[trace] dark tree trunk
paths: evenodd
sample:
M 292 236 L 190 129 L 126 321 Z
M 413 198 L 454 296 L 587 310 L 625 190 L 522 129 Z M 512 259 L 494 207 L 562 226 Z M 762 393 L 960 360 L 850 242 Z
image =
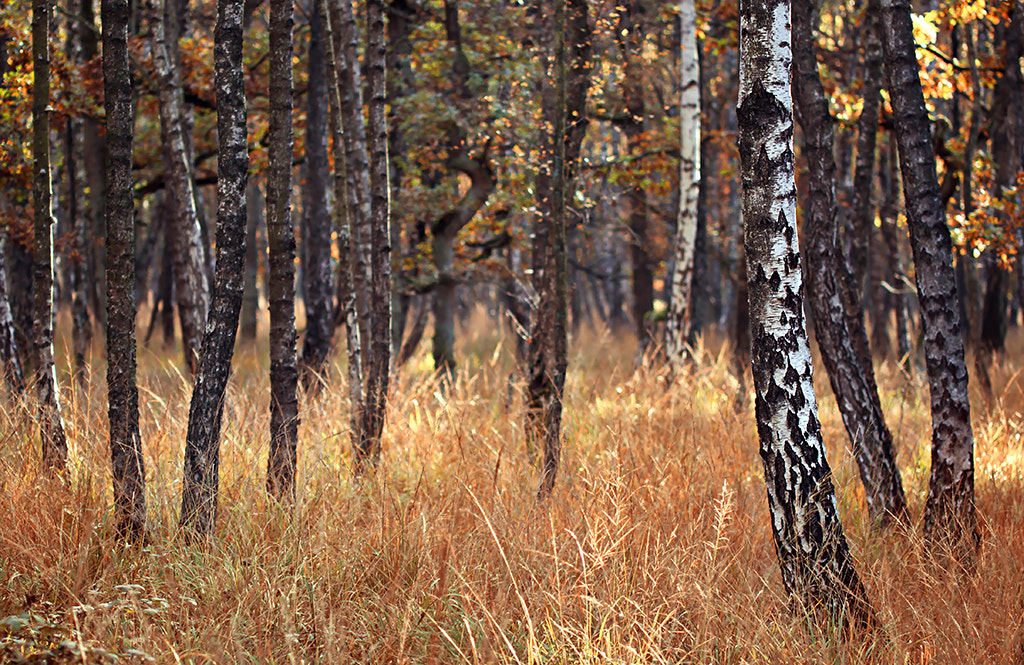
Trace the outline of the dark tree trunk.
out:
M 368 464 L 375 467 L 379 458 L 389 388 L 391 357 L 391 307 L 390 190 L 388 171 L 386 112 L 386 66 L 385 9 L 383 0 L 367 0 L 367 42 L 365 60 L 367 64 L 368 114 L 367 130 L 369 154 L 371 258 L 370 310 L 371 320 L 368 361 L 364 397 L 364 438 L 356 452 L 356 468 L 358 473 Z
M 216 519 L 219 473 L 219 441 L 225 393 L 230 372 L 242 298 L 246 233 L 246 189 L 249 161 L 247 143 L 242 51 L 243 36 L 242 19 L 243 0 L 218 0 L 214 50 L 214 82 L 217 93 L 218 173 L 217 254 L 214 295 L 191 403 L 185 450 L 181 526 L 191 538 L 202 539 L 212 532 Z
M 45 0 L 33 0 L 32 20 L 33 72 L 33 138 L 32 147 L 33 159 L 34 259 L 33 263 L 34 317 L 33 339 L 36 355 L 36 386 L 38 398 L 43 460 L 47 467 L 61 471 L 66 467 L 67 444 L 61 412 L 53 354 L 54 309 L 53 304 L 53 260 L 52 237 L 54 221 L 52 210 L 49 133 L 50 93 L 50 63 L 48 49 L 49 19 L 49 3 Z
M 867 626 L 871 613 L 863 586 L 857 575 L 838 515 L 831 474 L 822 440 L 812 379 L 812 364 L 802 307 L 802 278 L 797 236 L 792 113 L 788 66 L 791 61 L 789 3 L 784 0 L 760 2 L 740 1 L 741 62 L 740 92 L 738 108 L 740 153 L 743 182 L 743 220 L 747 265 L 757 425 L 773 532 L 786 590 L 825 626 Z
M 967 376 L 955 278 L 952 262 L 952 244 L 937 180 L 930 124 L 918 72 L 909 0 L 882 0 L 887 85 L 892 102 L 909 228 L 916 272 L 917 291 L 921 310 L 933 425 L 931 471 L 924 521 L 925 534 L 936 548 L 950 547 L 961 564 L 969 569 L 973 567 L 980 539 L 974 502 L 973 432 L 971 427 Z
M 82 222 L 89 230 L 83 237 L 83 259 L 88 277 L 84 286 L 89 304 L 101 330 L 106 329 L 106 272 L 105 243 L 99 240 L 106 237 L 105 212 L 106 184 L 105 180 L 106 138 L 102 123 L 99 119 L 88 117 L 83 119 L 83 164 L 89 193 L 84 202 L 87 218 Z M 95 29 L 95 18 L 93 2 L 81 2 L 81 30 L 80 35 L 83 60 L 87 62 L 99 54 L 99 31 Z
M 267 233 L 269 249 L 269 270 L 268 289 L 270 316 L 271 439 L 266 483 L 268 492 L 281 501 L 294 500 L 298 418 L 295 307 L 295 239 L 290 206 L 293 145 L 293 124 L 292 34 L 294 22 L 294 0 L 270 0 L 270 70 L 269 169 L 267 181 Z
M 307 96 L 306 153 L 307 160 L 306 201 L 303 219 L 304 281 L 304 293 L 306 317 L 306 331 L 302 347 L 301 374 L 303 387 L 308 391 L 316 391 L 321 386 L 334 332 L 333 297 L 334 289 L 331 252 L 331 220 L 328 204 L 329 177 L 327 116 L 328 98 L 324 30 L 318 11 L 310 13 L 309 72 Z
M 131 539 L 140 539 L 146 531 L 145 473 L 139 424 L 139 397 L 136 379 L 135 223 L 132 184 L 132 160 L 133 126 L 131 74 L 127 42 L 129 11 L 128 0 L 102 0 L 104 92 L 106 116 L 107 174 L 106 220 L 107 290 L 107 357 L 108 409 L 116 527 L 119 533 Z
M 910 335 L 910 326 L 907 299 L 907 278 L 904 270 L 896 220 L 897 215 L 898 175 L 895 138 L 891 133 L 879 161 L 879 178 L 883 199 L 879 212 L 881 223 L 880 231 L 888 257 L 885 279 L 892 288 L 891 299 L 892 308 L 895 314 L 895 333 L 898 357 L 898 362 L 903 363 L 909 359 L 913 351 Z M 876 331 L 880 328 L 883 334 L 887 335 L 886 326 L 888 322 L 887 315 L 879 320 L 881 314 L 876 311 L 873 324 Z M 876 349 L 882 346 L 876 341 L 872 342 Z
M 794 90 L 797 114 L 804 136 L 804 156 L 808 164 L 810 190 L 804 204 L 809 302 L 813 315 L 816 336 L 827 373 L 848 433 L 863 485 L 870 518 L 885 527 L 892 520 L 902 520 L 906 512 L 906 502 L 895 458 L 892 436 L 885 422 L 870 359 L 866 363 L 853 340 L 859 337 L 865 347 L 867 339 L 860 307 L 860 292 L 837 239 L 838 206 L 835 196 L 836 167 L 833 155 L 832 119 L 818 70 L 813 37 L 817 15 L 810 0 L 792 0 L 793 22 Z

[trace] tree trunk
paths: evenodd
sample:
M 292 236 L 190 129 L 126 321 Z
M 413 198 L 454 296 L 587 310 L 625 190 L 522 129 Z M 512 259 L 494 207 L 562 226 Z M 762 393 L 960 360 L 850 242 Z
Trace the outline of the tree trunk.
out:
M 242 12 L 243 0 L 218 0 L 214 48 L 214 82 L 217 93 L 218 174 L 217 248 L 215 290 L 190 408 L 185 453 L 181 522 L 181 527 L 191 538 L 202 539 L 212 532 L 216 519 L 219 473 L 219 441 L 225 393 L 230 372 L 242 298 L 246 233 L 246 189 L 249 160 L 247 142 L 244 86 Z
M 247 185 L 247 235 L 242 309 L 240 315 L 240 327 L 239 334 L 242 340 L 255 340 L 257 335 L 259 312 L 259 288 L 258 281 L 261 240 L 261 229 L 265 229 L 264 210 L 264 201 L 260 187 L 255 178 L 250 178 Z
M 809 300 L 821 355 L 857 461 L 870 517 L 882 527 L 892 520 L 902 520 L 906 512 L 906 502 L 893 448 L 892 436 L 885 422 L 870 360 L 866 363 L 853 339 L 859 338 L 866 348 L 867 338 L 860 306 L 860 293 L 837 239 L 838 235 L 832 119 L 820 77 L 814 47 L 815 12 L 811 0 L 794 0 L 792 4 L 796 110 L 804 138 L 804 156 L 808 164 L 810 191 L 804 205 Z
M 802 279 L 797 235 L 792 110 L 788 65 L 791 61 L 789 3 L 784 0 L 765 2 L 740 1 L 741 64 L 738 114 L 740 155 L 743 178 L 743 216 L 752 336 L 752 366 L 756 395 L 756 416 L 772 526 L 786 590 L 825 626 L 865 626 L 871 615 L 864 588 L 855 570 L 838 514 L 830 469 L 825 455 L 812 380 L 812 365 L 802 308 Z
M 371 258 L 370 310 L 371 320 L 368 361 L 364 397 L 364 438 L 356 452 L 356 472 L 365 468 L 367 462 L 374 468 L 379 458 L 389 388 L 391 357 L 391 312 L 390 187 L 388 171 L 386 112 L 386 65 L 385 8 L 383 0 L 367 0 L 367 44 L 365 58 L 367 65 L 367 87 L 369 96 L 367 125 L 369 154 Z
M 5 229 L 0 231 L 0 361 L 4 380 L 12 393 L 21 396 L 25 390 L 24 374 L 15 339 L 15 327 L 9 302 L 8 293 L 6 258 L 7 233 Z
M 292 37 L 294 22 L 294 0 L 270 0 L 270 70 L 269 169 L 267 181 L 267 233 L 269 249 L 268 295 L 270 314 L 270 337 L 271 435 L 266 484 L 268 492 L 280 501 L 287 502 L 294 500 L 298 418 L 295 307 L 295 240 L 291 212 L 291 176 L 294 139 L 292 120 L 293 116 Z
M 334 333 L 333 302 L 334 289 L 331 250 L 331 220 L 328 204 L 328 182 L 329 178 L 327 113 L 328 99 L 324 35 L 324 28 L 318 12 L 310 13 L 310 30 L 308 58 L 309 72 L 307 95 L 306 153 L 307 161 L 306 202 L 303 219 L 304 287 L 306 319 L 306 329 L 301 356 L 301 375 L 303 387 L 308 391 L 316 392 L 322 384 Z
M 33 136 L 32 149 L 33 157 L 34 259 L 33 263 L 34 319 L 33 337 L 36 354 L 36 387 L 38 397 L 43 459 L 45 466 L 62 471 L 66 468 L 67 444 L 61 412 L 53 354 L 54 311 L 53 302 L 53 260 L 52 237 L 54 220 L 52 211 L 49 133 L 50 93 L 50 63 L 48 49 L 49 19 L 49 3 L 45 0 L 34 0 L 32 18 L 33 72 Z
M 197 361 L 202 343 L 209 302 L 209 292 L 203 246 L 194 194 L 191 168 L 184 129 L 183 95 L 178 60 L 177 37 L 177 16 L 175 0 L 149 0 L 149 15 L 154 67 L 157 78 L 161 132 L 174 231 L 175 280 L 177 301 L 186 364 L 191 374 L 195 374 Z
M 696 10 L 694 0 L 680 0 L 681 48 L 681 94 L 680 129 L 681 133 L 680 156 L 680 206 L 674 246 L 674 266 L 672 274 L 670 303 L 665 334 L 665 352 L 674 374 L 679 375 L 682 371 L 686 356 L 686 345 L 689 339 L 691 323 L 691 289 L 693 274 L 701 175 L 700 151 L 701 145 L 701 98 L 698 46 L 696 38 Z
M 918 72 L 909 0 L 882 0 L 887 85 L 893 108 L 909 230 L 914 258 L 918 296 L 921 310 L 927 371 L 931 398 L 932 424 L 932 467 L 924 519 L 925 534 L 937 549 L 948 547 L 967 570 L 973 567 L 980 541 L 974 502 L 973 432 L 971 427 L 968 383 L 952 259 L 952 244 L 937 180 L 930 125 Z
M 364 438 L 363 429 L 363 415 L 362 342 L 354 283 L 355 260 L 354 255 L 357 251 L 352 241 L 352 227 L 358 213 L 355 206 L 346 204 L 350 201 L 348 171 L 352 167 L 346 158 L 344 127 L 342 119 L 343 107 L 341 100 L 339 68 L 339 57 L 336 53 L 336 41 L 333 21 L 337 14 L 328 11 L 328 0 L 316 0 L 318 12 L 325 31 L 325 43 L 328 66 L 327 73 L 330 118 L 329 125 L 333 137 L 332 150 L 334 161 L 334 183 L 340 260 L 338 268 L 338 308 L 336 316 L 336 325 L 345 324 L 348 356 L 348 376 L 350 420 L 350 434 L 354 456 Z
M 146 529 L 145 473 L 139 422 L 139 399 L 136 377 L 135 221 L 132 182 L 132 150 L 134 126 L 131 79 L 127 39 L 129 8 L 127 0 L 102 0 L 104 91 L 104 103 L 106 112 L 107 182 L 106 210 L 107 302 L 108 411 L 116 529 L 123 536 L 134 540 L 142 538 Z

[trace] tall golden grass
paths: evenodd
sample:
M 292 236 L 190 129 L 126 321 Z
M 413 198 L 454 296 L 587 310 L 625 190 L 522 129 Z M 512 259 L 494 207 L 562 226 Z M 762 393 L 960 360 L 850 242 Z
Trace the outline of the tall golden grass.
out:
M 177 532 L 181 468 L 190 390 L 178 359 L 155 345 L 140 354 L 141 413 L 151 538 L 143 548 L 122 549 L 112 533 L 104 374 L 99 365 L 86 392 L 76 393 L 64 376 L 71 468 L 64 482 L 41 473 L 37 439 L 26 409 L 5 399 L 0 424 L 0 615 L 1 661 L 50 651 L 52 662 L 103 662 L 113 654 L 122 662 L 197 663 L 1020 663 L 1022 632 L 1024 505 L 1022 443 L 1024 400 L 1016 336 L 1007 360 L 994 371 L 999 406 L 987 415 L 975 408 L 978 507 L 985 534 L 976 578 L 960 579 L 929 559 L 916 530 L 875 533 L 868 522 L 854 462 L 823 371 L 817 371 L 820 412 L 844 525 L 882 627 L 867 639 L 845 643 L 809 629 L 788 609 L 770 532 L 752 407 L 736 413 L 728 349 L 709 342 L 692 374 L 671 389 L 657 366 L 633 368 L 633 341 L 584 330 L 573 339 L 565 412 L 563 464 L 555 497 L 543 506 L 534 500 L 538 476 L 524 449 L 521 405 L 511 385 L 511 339 L 478 316 L 463 333 L 456 384 L 445 394 L 431 377 L 425 349 L 398 377 L 391 400 L 378 476 L 357 484 L 351 477 L 344 374 L 335 366 L 325 395 L 302 400 L 297 505 L 291 514 L 267 498 L 263 488 L 269 427 L 266 353 L 240 347 L 227 400 L 221 448 L 221 493 L 217 533 L 205 548 L 189 545 Z M 879 369 L 882 396 L 914 517 L 922 511 L 929 470 L 930 418 L 925 380 L 883 364 Z

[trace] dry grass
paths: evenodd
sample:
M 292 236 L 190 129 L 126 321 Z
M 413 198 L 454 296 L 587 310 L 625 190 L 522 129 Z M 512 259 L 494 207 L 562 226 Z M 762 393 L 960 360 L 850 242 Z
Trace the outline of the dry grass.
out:
M 976 580 L 956 580 L 925 558 L 917 533 L 874 534 L 866 521 L 855 467 L 822 371 L 818 375 L 822 419 L 849 538 L 883 628 L 867 642 L 841 644 L 807 630 L 787 610 L 769 527 L 752 413 L 732 410 L 734 386 L 726 353 L 706 351 L 700 367 L 683 385 L 669 391 L 656 371 L 633 371 L 631 342 L 583 332 L 574 342 L 567 398 L 564 464 L 554 500 L 542 507 L 533 498 L 538 477 L 525 455 L 519 402 L 510 402 L 508 340 L 479 320 L 463 336 L 458 384 L 446 397 L 437 390 L 421 356 L 403 373 L 393 393 L 379 478 L 357 485 L 350 478 L 345 389 L 302 403 L 299 503 L 291 516 L 268 500 L 263 490 L 269 418 L 265 356 L 241 349 L 224 419 L 219 530 L 205 551 L 187 545 L 175 532 L 189 391 L 174 359 L 159 351 L 142 351 L 140 377 L 152 542 L 140 550 L 120 550 L 111 533 L 104 388 L 101 367 L 87 393 L 68 397 L 72 465 L 67 484 L 40 476 L 36 438 L 22 407 L 7 406 L 0 421 L 0 614 L 7 659 L 50 647 L 54 662 L 102 662 L 106 654 L 119 654 L 120 662 L 397 663 L 749 663 L 1002 663 L 1020 658 L 1024 522 L 1021 433 L 1024 429 L 1024 393 L 1016 364 L 1000 368 L 993 377 L 1002 400 L 993 415 L 976 415 L 978 507 L 984 524 L 984 547 Z M 913 514 L 920 515 L 927 483 L 930 417 L 922 378 L 907 378 L 887 365 L 879 372 Z

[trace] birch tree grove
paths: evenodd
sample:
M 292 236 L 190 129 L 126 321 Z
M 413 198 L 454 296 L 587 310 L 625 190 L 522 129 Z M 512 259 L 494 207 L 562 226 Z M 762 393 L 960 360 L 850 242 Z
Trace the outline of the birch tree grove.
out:
M 812 364 L 802 307 L 802 279 L 797 234 L 790 65 L 792 61 L 789 1 L 785 0 L 740 1 L 740 87 L 737 111 L 743 188 L 742 210 L 748 279 L 753 375 L 756 392 L 756 418 L 774 539 L 786 590 L 822 624 L 850 626 L 868 625 L 871 612 L 864 589 L 854 565 L 839 517 L 830 469 L 825 454 L 812 379 Z
M 681 39 L 680 62 L 681 75 L 680 150 L 680 205 L 674 244 L 674 267 L 672 272 L 670 302 L 665 334 L 665 351 L 674 374 L 678 375 L 682 371 L 691 324 L 691 294 L 701 174 L 700 154 L 701 138 L 701 120 L 700 79 L 695 0 L 680 0 L 680 31 Z
M 132 186 L 133 114 L 128 39 L 129 0 L 104 0 L 102 4 L 104 89 L 106 117 L 107 172 L 106 224 L 107 232 L 107 371 L 110 447 L 116 527 L 120 534 L 131 539 L 140 538 L 146 531 L 145 473 L 139 421 L 139 395 L 136 379 L 135 215 Z
M 242 58 L 244 0 L 218 0 L 214 52 L 215 73 L 214 82 L 217 95 L 217 122 L 219 146 L 218 167 L 217 253 L 214 295 L 190 407 L 185 453 L 181 516 L 181 526 L 191 537 L 201 539 L 212 533 L 216 519 L 219 476 L 219 444 L 225 393 L 230 372 L 244 288 L 244 263 L 246 240 L 246 195 L 249 158 L 247 146 L 246 115 Z
M 813 0 L 793 0 L 794 93 L 797 100 L 796 109 L 804 139 L 803 153 L 808 162 L 809 192 L 804 204 L 809 300 L 814 317 L 815 332 L 825 367 L 849 436 L 864 488 L 869 515 L 881 525 L 904 518 L 906 503 L 893 446 L 893 438 L 885 422 L 870 359 L 864 360 L 853 339 L 860 338 L 866 347 L 867 339 L 862 316 L 848 316 L 852 307 L 860 310 L 860 297 L 838 237 L 838 208 L 835 191 L 836 169 L 834 157 L 832 119 L 818 70 L 813 37 L 816 14 Z
M 292 35 L 294 20 L 294 0 L 270 0 L 270 168 L 267 183 L 267 228 L 269 251 L 270 363 L 271 406 L 270 441 L 267 475 L 267 490 L 280 500 L 289 500 L 294 497 L 298 419 L 295 305 L 295 242 L 290 199 L 291 195 L 293 146 L 293 122 Z
M 34 323 L 33 338 L 36 354 L 36 388 L 38 398 L 43 461 L 50 468 L 64 470 L 67 458 L 67 443 L 61 411 L 54 359 L 53 343 L 54 327 L 53 225 L 50 153 L 50 105 L 49 0 L 34 0 L 32 19 L 33 81 L 32 115 L 33 119 L 32 152 L 32 198 L 34 210 L 34 255 L 33 276 L 34 298 Z
M 958 291 L 952 261 L 952 244 L 937 178 L 931 128 L 918 69 L 910 6 L 908 0 L 881 0 L 886 79 L 893 111 L 906 208 L 922 322 L 932 418 L 931 472 L 924 518 L 924 532 L 937 548 L 949 548 L 965 567 L 973 567 L 980 539 L 974 503 L 974 443 L 968 395 L 968 379 L 957 298 L 950 296 Z

